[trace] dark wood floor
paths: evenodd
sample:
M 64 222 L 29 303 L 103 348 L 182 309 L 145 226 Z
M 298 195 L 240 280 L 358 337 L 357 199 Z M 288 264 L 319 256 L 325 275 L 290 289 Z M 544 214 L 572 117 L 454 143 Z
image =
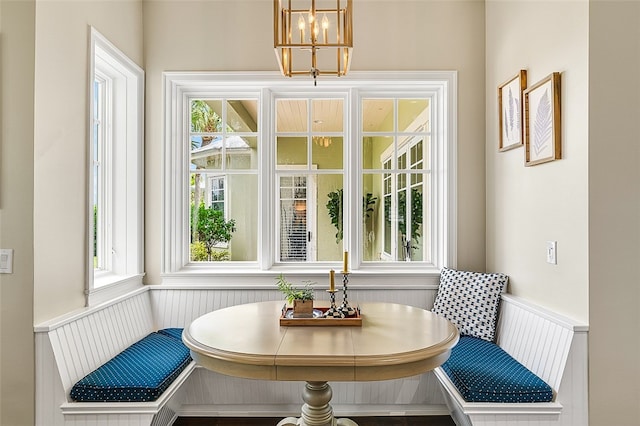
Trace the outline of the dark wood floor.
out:
M 359 426 L 456 426 L 450 416 L 410 416 L 408 417 L 350 417 L 353 421 L 357 422 Z M 179 417 L 173 426 L 275 426 L 282 418 L 212 418 L 190 417 Z

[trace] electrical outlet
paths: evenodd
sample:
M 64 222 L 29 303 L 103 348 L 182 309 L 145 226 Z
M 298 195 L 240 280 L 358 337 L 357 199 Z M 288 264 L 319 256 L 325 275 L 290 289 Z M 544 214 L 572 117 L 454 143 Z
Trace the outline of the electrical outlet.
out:
M 546 255 L 547 263 L 552 264 L 557 264 L 557 241 L 547 241 L 546 244 Z
M 0 273 L 7 273 L 12 274 L 13 258 L 13 249 L 0 249 Z

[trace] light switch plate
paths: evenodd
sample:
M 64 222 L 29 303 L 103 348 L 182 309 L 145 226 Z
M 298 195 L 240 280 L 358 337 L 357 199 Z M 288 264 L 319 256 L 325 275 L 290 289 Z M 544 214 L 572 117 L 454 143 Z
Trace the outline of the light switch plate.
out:
M 546 244 L 546 255 L 547 263 L 553 264 L 557 264 L 557 241 L 547 241 Z
M 0 249 L 0 273 L 8 273 L 8 274 L 12 273 L 13 261 L 13 249 Z

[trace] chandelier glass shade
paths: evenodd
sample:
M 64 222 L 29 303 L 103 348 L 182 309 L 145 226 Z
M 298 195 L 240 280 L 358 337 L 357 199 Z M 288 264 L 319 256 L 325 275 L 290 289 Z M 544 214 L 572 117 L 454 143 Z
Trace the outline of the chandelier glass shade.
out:
M 274 0 L 274 48 L 281 72 L 284 76 L 309 75 L 315 78 L 323 75 L 344 76 L 349 71 L 353 44 L 352 19 L 352 0 Z

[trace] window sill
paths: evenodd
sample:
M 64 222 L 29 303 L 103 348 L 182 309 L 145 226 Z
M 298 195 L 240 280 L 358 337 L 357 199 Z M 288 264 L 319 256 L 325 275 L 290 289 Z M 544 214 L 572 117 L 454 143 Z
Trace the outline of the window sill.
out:
M 295 266 L 275 266 L 269 270 L 264 270 L 238 267 L 218 269 L 202 266 L 187 266 L 177 272 L 162 274 L 161 279 L 161 284 L 179 287 L 188 287 L 226 289 L 273 289 L 275 284 L 275 278 L 282 274 L 292 281 L 302 282 L 307 280 L 318 283 L 319 288 L 325 281 L 328 285 L 330 268 L 336 270 L 337 280 L 341 281 L 341 274 L 339 268 L 328 266 L 306 265 L 305 267 Z M 349 285 L 355 288 L 390 289 L 437 288 L 439 281 L 440 269 L 430 266 L 423 266 L 419 268 L 406 268 L 396 266 L 383 268 L 369 268 L 351 271 L 349 275 Z
M 87 306 L 94 306 L 134 290 L 143 286 L 142 281 L 144 274 L 124 275 L 116 275 L 116 274 L 100 272 L 94 275 L 93 288 L 87 292 Z

